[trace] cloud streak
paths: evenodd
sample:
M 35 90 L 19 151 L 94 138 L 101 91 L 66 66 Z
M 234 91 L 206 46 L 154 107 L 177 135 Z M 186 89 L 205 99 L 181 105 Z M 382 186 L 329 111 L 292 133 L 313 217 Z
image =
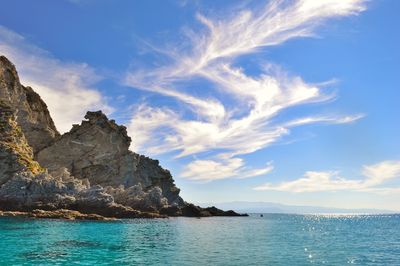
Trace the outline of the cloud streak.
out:
M 239 174 L 248 175 L 232 170 L 242 168 L 243 161 L 239 156 L 263 149 L 276 142 L 289 133 L 292 127 L 315 123 L 325 123 L 340 124 L 353 122 L 363 116 L 359 114 L 342 116 L 336 115 L 328 116 L 319 114 L 296 118 L 292 121 L 280 121 L 276 119 L 282 111 L 294 106 L 327 101 L 335 95 L 324 94 L 318 86 L 306 82 L 299 76 L 290 75 L 279 67 L 268 62 L 260 66 L 260 75 L 249 75 L 243 67 L 237 65 L 236 59 L 243 55 L 250 55 L 258 52 L 265 47 L 279 45 L 290 39 L 313 35 L 316 28 L 324 21 L 331 18 L 355 15 L 365 10 L 364 0 L 323 1 L 299 0 L 297 1 L 269 1 L 267 5 L 258 11 L 244 10 L 228 19 L 208 18 L 200 14 L 196 16 L 203 26 L 203 30 L 185 30 L 192 46 L 188 49 L 177 46 L 173 49 L 163 50 L 159 48 L 154 50 L 168 57 L 172 63 L 161 67 L 129 72 L 126 76 L 125 83 L 134 88 L 149 91 L 173 98 L 189 111 L 193 117 L 182 115 L 172 107 L 154 107 L 142 105 L 133 115 L 129 128 L 133 135 L 140 135 L 145 131 L 146 137 L 134 140 L 134 148 L 154 154 L 175 151 L 178 157 L 203 154 L 213 151 L 213 155 L 191 161 L 180 176 L 196 180 L 227 178 Z M 194 93 L 183 88 L 182 83 L 200 79 L 210 84 L 223 96 L 201 96 L 204 88 L 199 88 Z M 251 170 L 255 173 L 268 173 L 267 168 Z M 205 165 L 213 167 L 213 175 L 207 172 Z M 198 170 L 203 166 L 204 170 Z
M 382 185 L 388 182 L 400 178 L 400 161 L 384 161 L 376 164 L 364 166 L 362 172 L 361 172 L 365 179 L 349 179 L 341 177 L 339 172 L 335 171 L 316 172 L 312 171 L 306 172 L 303 177 L 296 180 L 275 184 L 267 183 L 254 188 L 256 190 L 265 191 L 269 190 L 291 192 L 298 193 L 332 191 L 357 191 L 364 192 L 387 193 L 397 192 L 400 191 L 400 187 L 395 188 Z
M 111 112 L 112 108 L 108 105 L 106 100 L 99 91 L 94 88 L 95 83 L 102 78 L 96 74 L 94 69 L 83 63 L 65 63 L 55 58 L 48 52 L 31 44 L 22 36 L 4 27 L 0 26 L 0 53 L 8 57 L 18 68 L 22 85 L 33 87 L 35 91 L 39 93 L 48 106 L 58 130 L 63 133 L 70 130 L 72 125 L 80 122 L 87 110 L 96 110 L 100 109 L 107 113 Z
M 272 163 L 268 163 L 266 167 L 257 169 L 248 170 L 244 165 L 244 161 L 240 158 L 229 158 L 221 161 L 211 160 L 196 160 L 190 163 L 184 170 L 182 177 L 190 179 L 195 181 L 204 182 L 229 178 L 240 178 L 240 179 L 263 175 L 270 173 L 273 169 Z

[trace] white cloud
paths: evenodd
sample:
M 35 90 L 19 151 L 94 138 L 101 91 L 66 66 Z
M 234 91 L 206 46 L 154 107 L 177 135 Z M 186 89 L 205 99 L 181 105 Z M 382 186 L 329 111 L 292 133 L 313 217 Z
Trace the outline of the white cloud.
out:
M 211 160 L 195 160 L 188 164 L 181 175 L 182 177 L 197 181 L 204 181 L 204 182 L 221 179 L 230 178 L 246 178 L 251 177 L 258 176 L 270 173 L 273 169 L 272 163 L 268 163 L 265 168 L 255 169 L 247 169 L 244 164 L 243 160 L 240 158 L 229 158 L 221 161 Z
M 396 188 L 383 186 L 388 180 L 400 179 L 400 161 L 384 161 L 373 165 L 368 165 L 363 167 L 362 173 L 365 178 L 356 180 L 340 177 L 339 173 L 335 171 L 319 172 L 310 171 L 305 173 L 303 177 L 296 180 L 275 184 L 268 183 L 254 188 L 256 190 L 270 190 L 292 192 L 300 193 L 301 192 L 342 191 L 340 190 L 352 191 L 358 191 L 382 193 L 400 192 L 400 187 Z
M 148 150 L 153 153 L 158 153 L 158 149 L 164 150 L 167 148 L 163 148 L 164 139 L 171 139 L 173 136 L 171 132 L 168 127 L 172 127 L 179 119 L 177 115 L 173 111 L 166 108 L 163 109 L 159 108 L 153 108 L 143 104 L 136 108 L 135 113 L 130 122 L 127 129 L 134 138 L 130 148 L 133 150 L 138 151 L 142 149 L 147 144 L 152 143 Z M 172 146 L 172 143 L 168 144 Z
M 373 187 L 381 184 L 386 181 L 387 181 L 396 177 L 400 177 L 400 161 L 385 161 L 377 164 L 364 166 L 363 169 L 362 173 L 367 179 L 365 182 L 365 186 L 368 187 Z
M 178 45 L 169 49 L 154 48 L 154 51 L 170 58 L 173 63 L 164 67 L 145 69 L 128 73 L 125 80 L 126 84 L 134 88 L 150 91 L 166 96 L 174 98 L 194 114 L 194 118 L 190 119 L 173 109 L 146 107 L 135 111 L 129 128 L 132 135 L 136 135 L 135 131 L 146 132 L 146 137 L 132 140 L 136 149 L 152 153 L 159 153 L 177 151 L 179 157 L 213 151 L 213 155 L 191 162 L 182 173 L 182 177 L 198 180 L 207 180 L 234 177 L 243 166 L 243 160 L 237 156 L 257 151 L 267 147 L 289 133 L 291 127 L 312 123 L 322 122 L 335 124 L 352 122 L 362 117 L 361 115 L 330 116 L 314 115 L 289 121 L 274 122 L 276 117 L 284 110 L 296 105 L 325 101 L 331 99 L 333 95 L 326 95 L 315 85 L 306 83 L 301 77 L 289 75 L 273 64 L 265 64 L 259 76 L 249 76 L 243 68 L 235 66 L 235 60 L 238 56 L 257 52 L 264 47 L 278 45 L 290 39 L 313 35 L 315 28 L 326 19 L 358 14 L 365 9 L 364 0 L 318 1 L 311 0 L 281 1 L 272 0 L 264 7 L 256 11 L 244 10 L 240 13 L 222 20 L 198 15 L 199 21 L 205 26 L 204 30 L 185 30 L 191 41 L 191 46 L 189 50 Z M 213 97 L 202 97 L 184 90 L 178 83 L 191 81 L 196 78 L 201 78 L 213 84 L 224 96 L 219 98 Z M 208 165 L 214 169 L 212 174 L 202 171 L 199 166 Z M 234 99 L 234 105 L 227 102 L 227 98 Z M 156 115 L 152 114 L 150 110 L 156 110 Z
M 16 65 L 22 84 L 26 86 L 30 86 L 41 96 L 48 106 L 50 112 L 58 130 L 61 132 L 69 131 L 73 123 L 79 123 L 83 118 L 86 111 L 100 109 L 107 113 L 111 112 L 112 109 L 108 106 L 105 99 L 100 92 L 95 89 L 94 85 L 100 78 L 91 67 L 83 63 L 66 63 L 59 60 L 50 55 L 47 51 L 41 49 L 31 44 L 22 36 L 4 27 L 0 26 L 0 53 L 6 56 Z
M 357 115 L 337 116 L 325 116 L 307 117 L 301 118 L 287 122 L 284 126 L 291 127 L 299 126 L 303 125 L 317 123 L 323 123 L 342 124 L 351 123 L 356 121 L 364 117 L 364 115 L 363 114 L 359 114 Z

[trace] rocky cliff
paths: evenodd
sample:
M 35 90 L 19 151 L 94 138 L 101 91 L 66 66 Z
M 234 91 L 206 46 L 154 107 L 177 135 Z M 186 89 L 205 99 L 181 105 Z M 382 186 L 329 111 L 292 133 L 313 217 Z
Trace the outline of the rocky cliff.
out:
M 37 93 L 34 92 L 32 88 L 21 86 L 17 72 L 13 64 L 4 56 L 0 56 L 0 98 L 4 104 L 6 104 L 16 111 L 17 122 L 23 131 L 26 138 L 34 153 L 51 144 L 53 141 L 59 134 L 48 111 L 47 106 Z
M 37 161 L 51 172 L 63 167 L 67 168 L 74 177 L 81 179 L 87 179 L 90 183 L 105 187 L 109 193 L 113 195 L 117 202 L 137 208 L 150 210 L 170 206 L 183 206 L 184 202 L 179 195 L 179 189 L 175 186 L 174 181 L 169 171 L 162 168 L 157 161 L 129 151 L 131 139 L 127 134 L 126 127 L 117 125 L 114 121 L 108 119 L 102 112 L 88 112 L 80 125 L 74 125 L 71 131 L 57 138 L 53 144 L 37 153 Z
M 5 210 L 32 211 L 36 209 L 47 210 L 54 210 L 67 209 L 80 211 L 84 213 L 97 213 L 105 216 L 116 217 L 158 217 L 158 215 L 154 215 L 137 211 L 125 206 L 116 203 L 113 197 L 107 193 L 101 186 L 91 186 L 87 180 L 79 180 L 70 175 L 66 168 L 60 167 L 49 174 L 46 169 L 40 166 L 38 162 L 34 160 L 32 148 L 28 144 L 23 132 L 17 123 L 14 110 L 6 103 L 0 100 L 0 210 Z M 71 212 L 64 212 L 65 215 L 71 215 Z M 79 214 L 81 218 L 87 216 Z M 88 218 L 94 218 L 89 215 Z M 37 214 L 44 214 L 40 212 Z
M 225 212 L 212 207 L 204 209 L 185 202 L 179 195 L 180 190 L 176 187 L 169 171 L 161 167 L 158 161 L 129 151 L 131 139 L 127 134 L 126 128 L 117 124 L 100 111 L 88 112 L 80 125 L 74 125 L 70 131 L 62 135 L 58 133 L 45 103 L 32 88 L 21 85 L 14 65 L 5 56 L 0 56 L 0 206 L 0 211 L 25 211 L 36 217 L 57 217 L 61 215 L 93 219 L 93 214 L 109 217 L 123 218 L 177 216 L 203 216 L 222 215 L 237 216 L 235 212 Z M 49 214 L 43 210 L 56 212 Z

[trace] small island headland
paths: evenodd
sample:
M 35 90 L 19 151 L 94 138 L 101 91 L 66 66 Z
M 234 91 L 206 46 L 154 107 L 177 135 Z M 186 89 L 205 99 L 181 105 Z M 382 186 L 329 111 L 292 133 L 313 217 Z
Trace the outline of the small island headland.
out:
M 224 211 L 215 207 L 203 208 L 187 202 L 180 197 L 180 189 L 176 187 L 171 173 L 160 166 L 158 161 L 136 153 L 129 150 L 131 140 L 125 127 L 108 118 L 102 111 L 87 112 L 81 124 L 72 125 L 72 129 L 68 133 L 60 134 L 55 125 L 46 104 L 34 90 L 21 84 L 15 66 L 4 56 L 0 56 L 0 217 L 5 216 L 31 218 L 40 218 L 92 220 L 110 220 L 122 218 L 162 218 L 179 216 L 194 217 L 225 216 L 248 216 L 231 211 Z

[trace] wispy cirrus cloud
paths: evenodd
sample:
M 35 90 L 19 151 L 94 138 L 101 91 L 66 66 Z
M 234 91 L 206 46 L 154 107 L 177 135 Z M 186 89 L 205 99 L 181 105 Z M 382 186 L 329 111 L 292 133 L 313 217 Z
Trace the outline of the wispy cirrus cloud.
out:
M 317 85 L 307 83 L 301 77 L 290 75 L 277 66 L 267 62 L 264 66 L 260 67 L 260 75 L 250 75 L 235 61 L 239 56 L 257 53 L 264 47 L 279 45 L 290 39 L 313 35 L 317 27 L 324 21 L 331 18 L 355 15 L 365 10 L 364 0 L 320 1 L 307 0 L 287 1 L 278 1 L 274 0 L 257 10 L 245 10 L 226 19 L 208 18 L 202 15 L 196 16 L 204 28 L 186 32 L 191 44 L 189 49 L 177 46 L 170 49 L 157 48 L 154 50 L 169 58 L 172 63 L 162 67 L 133 71 L 127 74 L 125 82 L 129 86 L 174 98 L 194 114 L 195 119 L 182 115 L 171 107 L 159 107 L 143 106 L 134 113 L 129 128 L 136 136 L 146 132 L 146 137 L 134 140 L 134 148 L 155 154 L 176 151 L 179 157 L 215 151 L 202 159 L 196 159 L 188 164 L 182 172 L 182 177 L 198 180 L 211 180 L 236 176 L 252 176 L 243 170 L 243 159 L 238 157 L 265 148 L 274 143 L 290 132 L 291 127 L 320 122 L 337 124 L 354 122 L 363 116 L 359 114 L 342 116 L 313 114 L 290 121 L 278 121 L 274 120 L 282 111 L 294 106 L 326 101 L 335 95 L 324 94 Z M 184 89 L 179 83 L 201 78 L 213 85 L 223 96 L 202 96 Z M 271 166 L 263 168 L 246 170 L 255 173 L 267 173 Z M 234 104 L 225 100 L 233 98 Z M 209 168 L 214 169 L 210 176 Z M 202 93 L 203 87 L 197 90 Z
M 57 128 L 62 133 L 70 130 L 73 124 L 79 123 L 83 118 L 87 110 L 96 110 L 100 109 L 107 113 L 112 111 L 105 98 L 100 92 L 95 89 L 94 84 L 101 79 L 94 69 L 84 63 L 69 63 L 63 62 L 55 58 L 48 52 L 32 44 L 21 35 L 6 28 L 0 25 L 0 54 L 4 55 L 10 59 L 17 67 L 22 84 L 26 86 L 31 86 L 43 98 L 47 105 Z
M 270 173 L 273 169 L 272 161 L 266 164 L 265 168 L 248 170 L 244 163 L 243 159 L 239 158 L 226 158 L 226 159 L 217 161 L 215 160 L 196 160 L 189 164 L 182 175 L 183 178 L 187 178 L 196 181 L 204 182 L 212 180 L 216 180 L 230 178 L 239 178 L 239 179 L 263 175 Z M 204 174 L 206 168 L 207 170 L 207 175 Z
M 396 179 L 400 179 L 400 161 L 384 161 L 376 164 L 363 166 L 361 173 L 366 178 L 362 179 L 348 179 L 341 177 L 339 172 L 335 171 L 316 172 L 312 171 L 306 172 L 303 177 L 296 180 L 275 184 L 267 183 L 254 188 L 256 190 L 270 190 L 290 192 L 300 193 L 309 192 L 334 191 L 357 191 L 366 192 L 385 193 L 398 192 L 400 191 L 400 187 L 396 187 L 384 186 L 386 182 Z

